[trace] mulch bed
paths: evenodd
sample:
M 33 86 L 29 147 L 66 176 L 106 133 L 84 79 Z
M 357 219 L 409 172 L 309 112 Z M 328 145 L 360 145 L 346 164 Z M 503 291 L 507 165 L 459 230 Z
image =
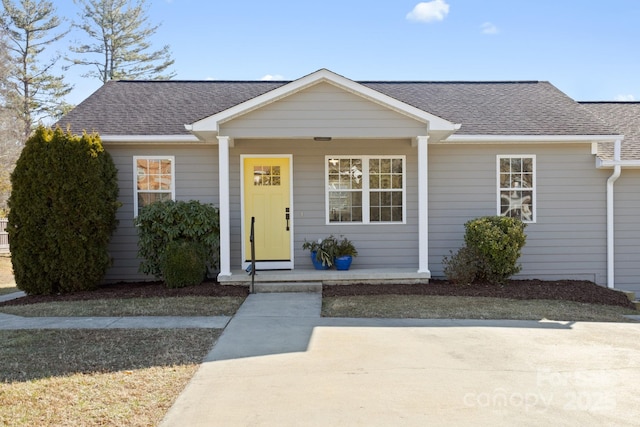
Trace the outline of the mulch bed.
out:
M 323 285 L 323 296 L 384 295 L 423 295 L 446 296 L 492 297 L 516 299 L 539 299 L 562 300 L 596 304 L 613 305 L 634 308 L 625 295 L 619 292 L 608 289 L 587 281 L 570 281 L 513 280 L 502 286 L 478 283 L 471 285 L 456 285 L 443 280 L 432 280 L 426 284 L 395 284 L 373 285 L 366 284 L 332 285 Z M 200 285 L 169 290 L 162 282 L 148 282 L 122 283 L 103 285 L 92 291 L 85 291 L 59 295 L 33 295 L 0 303 L 0 305 L 19 305 L 58 301 L 74 301 L 121 298 L 171 297 L 192 296 L 247 296 L 249 292 L 248 286 L 220 285 L 211 280 Z
M 630 308 L 635 308 L 623 293 L 605 288 L 588 281 L 575 281 L 571 280 L 553 281 L 529 280 L 513 280 L 502 286 L 478 283 L 470 285 L 461 285 L 453 284 L 443 280 L 431 280 L 428 284 L 369 285 L 370 284 L 337 285 L 323 286 L 323 296 L 386 295 L 384 294 L 403 295 L 462 296 L 477 297 L 493 297 L 525 300 L 529 299 L 560 300 L 597 304 L 620 306 Z

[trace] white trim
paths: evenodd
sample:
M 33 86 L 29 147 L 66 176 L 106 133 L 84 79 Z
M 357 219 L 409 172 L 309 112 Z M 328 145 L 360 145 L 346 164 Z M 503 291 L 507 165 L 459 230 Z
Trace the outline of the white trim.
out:
M 407 164 L 406 155 L 357 155 L 325 155 L 324 170 L 325 194 L 325 225 L 337 226 L 352 225 L 391 225 L 406 224 L 406 206 L 407 202 L 406 198 L 407 168 Z M 362 191 L 362 221 L 330 222 L 330 212 L 329 193 L 342 191 L 343 190 L 329 190 L 329 174 L 328 159 L 362 159 L 362 172 L 363 180 L 361 189 L 356 191 Z M 402 159 L 403 165 L 402 196 L 402 221 L 370 221 L 370 204 L 369 197 L 372 192 L 377 192 L 377 189 L 372 191 L 369 186 L 369 159 Z M 391 189 L 390 190 L 396 191 L 399 189 Z M 351 192 L 348 189 L 343 191 Z
M 418 253 L 419 259 L 419 264 L 418 273 L 430 273 L 428 255 L 429 257 L 428 224 L 428 140 L 429 136 L 417 136 L 416 141 L 418 152 L 418 239 L 419 249 Z
M 526 191 L 532 191 L 532 220 L 529 221 L 522 219 L 525 224 L 537 223 L 537 168 L 536 155 L 530 154 L 500 154 L 496 156 L 496 179 L 497 207 L 497 215 L 502 217 L 501 208 L 501 192 L 502 188 L 500 184 L 500 160 L 504 159 L 521 158 L 519 159 L 532 158 L 532 188 Z
M 608 288 L 615 288 L 615 266 L 614 262 L 615 246 L 615 235 L 614 231 L 615 215 L 614 192 L 614 182 L 620 177 L 622 168 L 620 164 L 621 152 L 621 140 L 616 140 L 614 148 L 614 160 L 617 164 L 615 165 L 613 174 L 608 178 L 606 186 L 607 192 L 607 276 L 607 284 Z
M 229 137 L 225 136 L 218 136 L 219 154 L 219 210 L 220 232 L 220 276 L 231 276 L 230 249 L 230 204 L 229 163 Z
M 271 159 L 286 158 L 289 160 L 289 197 L 290 219 L 289 223 L 290 233 L 290 261 L 284 261 L 256 262 L 256 270 L 262 269 L 265 270 L 290 269 L 294 269 L 294 221 L 295 217 L 294 213 L 293 192 L 293 154 L 266 154 L 262 155 L 258 154 L 242 154 L 240 157 L 240 176 L 241 198 L 241 258 L 243 269 L 245 269 L 251 264 L 245 261 L 245 253 L 246 231 L 244 226 L 245 222 L 245 211 L 244 160 L 255 158 L 267 158 Z
M 266 93 L 232 107 L 228 109 L 193 123 L 188 129 L 195 134 L 202 132 L 219 132 L 221 124 L 260 108 L 320 83 L 328 83 L 409 117 L 429 125 L 430 130 L 454 132 L 461 126 L 453 123 L 360 84 L 325 69 L 322 69 L 292 82 L 283 85 Z
M 134 219 L 138 216 L 138 192 L 149 193 L 171 193 L 171 200 L 175 200 L 175 181 L 176 171 L 175 156 L 141 155 L 135 155 L 133 158 L 133 170 L 132 174 L 133 190 Z M 169 160 L 171 163 L 171 185 L 170 191 L 164 190 L 139 190 L 137 187 L 137 161 L 141 159 L 144 160 Z
M 107 143 L 129 143 L 133 144 L 138 143 L 156 143 L 160 144 L 173 143 L 194 143 L 203 144 L 203 142 L 194 135 L 100 135 L 101 141 Z
M 621 166 L 623 168 L 640 168 L 640 160 L 604 160 L 600 158 L 596 158 L 596 168 L 601 169 L 608 169 L 613 168 L 617 166 Z
M 521 143 L 581 143 L 604 142 L 614 142 L 622 137 L 619 135 L 452 135 L 438 143 L 444 144 L 449 143 L 480 143 L 484 144 Z

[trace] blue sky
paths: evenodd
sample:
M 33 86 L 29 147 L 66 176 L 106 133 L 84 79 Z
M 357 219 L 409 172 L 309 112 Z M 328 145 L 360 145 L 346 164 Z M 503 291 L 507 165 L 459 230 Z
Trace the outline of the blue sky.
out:
M 228 0 L 148 0 L 150 22 L 162 24 L 153 40 L 154 46 L 170 45 L 175 62 L 176 80 L 259 80 L 265 78 L 293 80 L 324 67 L 353 80 L 419 80 L 423 81 L 480 80 L 546 80 L 577 100 L 640 100 L 640 0 L 437 0 L 422 2 L 411 0 L 234 1 Z M 76 87 L 68 101 L 78 103 L 101 85 L 99 81 L 80 78 L 81 68 L 66 73 Z M 77 19 L 77 9 L 72 0 L 55 0 L 59 15 Z M 82 35 L 75 31 L 67 39 L 76 39 Z

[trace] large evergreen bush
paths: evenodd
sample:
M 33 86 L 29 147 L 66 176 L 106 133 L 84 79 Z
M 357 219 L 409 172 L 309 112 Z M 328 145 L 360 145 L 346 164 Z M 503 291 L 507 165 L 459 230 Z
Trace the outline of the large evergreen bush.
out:
M 27 141 L 11 176 L 12 192 L 9 201 L 9 235 L 14 273 L 17 286 L 28 294 L 52 294 L 91 289 L 98 285 L 110 263 L 107 246 L 111 236 L 117 225 L 116 212 L 119 206 L 118 199 L 117 171 L 109 154 L 105 152 L 98 134 L 73 135 L 70 131 L 40 127 Z
M 138 228 L 139 246 L 138 256 L 143 258 L 140 267 L 140 271 L 146 274 L 152 274 L 158 278 L 162 277 L 162 265 L 166 249 L 171 242 L 176 240 L 199 243 L 207 249 L 206 259 L 209 269 L 214 269 L 218 266 L 219 252 L 219 210 L 212 205 L 206 204 L 193 200 L 188 202 L 167 200 L 156 202 L 142 208 L 135 221 Z

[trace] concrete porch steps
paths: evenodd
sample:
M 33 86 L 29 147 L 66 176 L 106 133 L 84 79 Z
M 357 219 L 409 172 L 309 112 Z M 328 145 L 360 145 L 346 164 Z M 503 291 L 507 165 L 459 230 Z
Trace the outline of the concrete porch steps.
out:
M 322 293 L 322 282 L 258 282 L 254 284 L 254 293 L 280 293 L 297 292 Z

